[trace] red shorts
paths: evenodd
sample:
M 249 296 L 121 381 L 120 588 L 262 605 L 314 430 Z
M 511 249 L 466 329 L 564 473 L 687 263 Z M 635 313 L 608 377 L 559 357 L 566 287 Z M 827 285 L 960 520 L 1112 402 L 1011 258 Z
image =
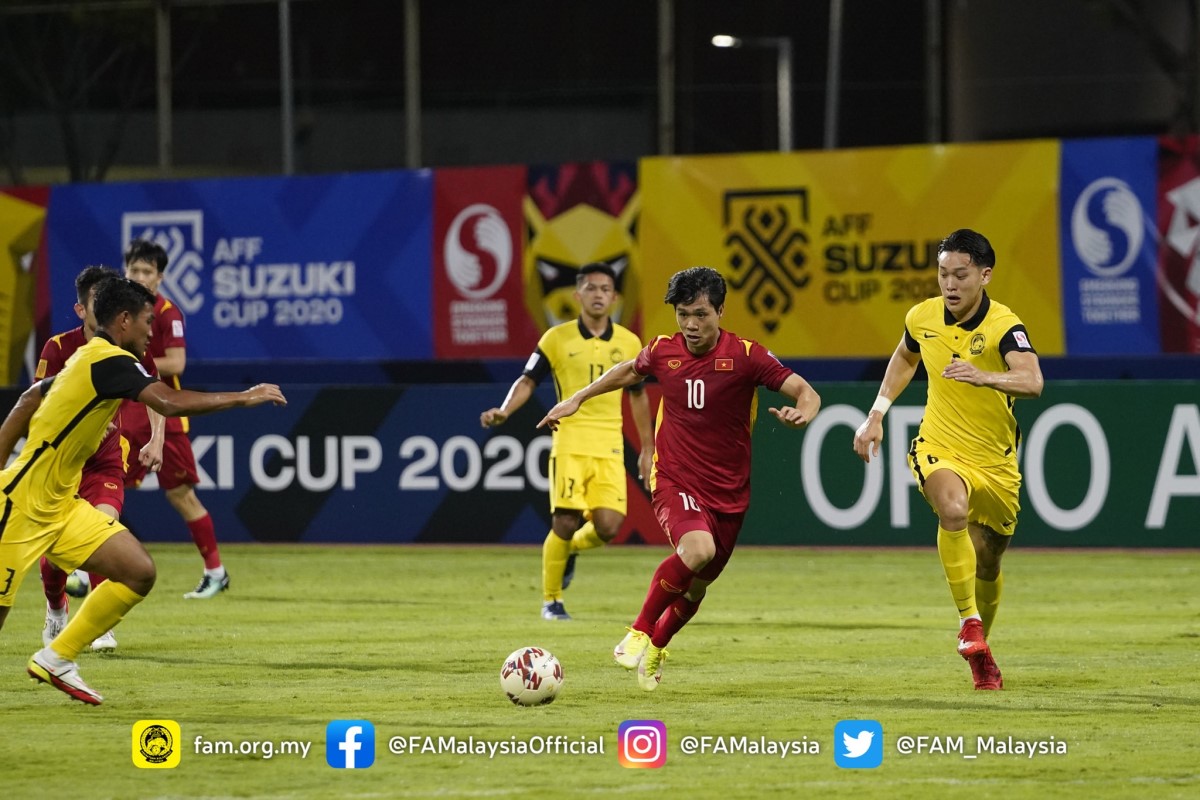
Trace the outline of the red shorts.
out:
M 124 499 L 124 472 L 118 468 L 114 470 L 84 470 L 78 492 L 79 496 L 95 507 L 104 504 L 110 505 L 117 511 L 119 516 L 123 509 Z
M 167 432 L 164 439 L 162 467 L 158 473 L 159 484 L 162 489 L 169 490 L 183 485 L 194 486 L 199 483 L 196 462 L 189 438 L 185 432 Z M 140 446 L 130 453 L 130 468 L 124 484 L 128 487 L 136 487 L 145 477 L 146 469 L 137 459 Z
M 653 499 L 653 507 L 657 518 L 673 547 L 678 545 L 677 537 L 690 531 L 703 530 L 712 535 L 716 551 L 714 557 L 696 576 L 711 583 L 721 574 L 732 554 L 745 517 L 745 512 L 728 513 L 709 510 L 700 505 L 696 500 L 685 492 L 659 478 L 656 483 Z

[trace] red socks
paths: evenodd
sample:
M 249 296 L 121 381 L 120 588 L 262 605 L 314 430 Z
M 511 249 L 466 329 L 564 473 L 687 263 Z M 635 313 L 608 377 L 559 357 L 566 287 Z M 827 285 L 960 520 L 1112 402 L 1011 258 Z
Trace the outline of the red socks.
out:
M 656 633 L 657 624 L 664 611 L 681 597 L 690 587 L 695 575 L 675 552 L 662 562 L 655 572 L 640 614 L 633 625 L 633 629 L 646 633 Z
M 221 566 L 221 562 L 211 515 L 207 514 L 197 519 L 187 522 L 188 527 L 193 541 L 203 559 L 206 569 L 216 569 Z
M 66 602 L 65 587 L 68 575 L 50 562 L 43 556 L 40 561 L 40 570 L 44 593 L 50 608 L 57 610 L 62 609 Z

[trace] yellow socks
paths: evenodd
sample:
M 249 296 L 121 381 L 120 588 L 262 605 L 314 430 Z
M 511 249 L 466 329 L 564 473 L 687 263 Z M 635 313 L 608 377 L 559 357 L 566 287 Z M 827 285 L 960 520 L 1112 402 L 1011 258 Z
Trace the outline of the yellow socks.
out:
M 574 553 L 596 548 L 601 547 L 606 543 L 599 536 L 596 531 L 594 524 L 589 520 L 575 532 L 571 541 L 571 552 Z
M 999 573 L 995 581 L 986 581 L 982 579 L 976 578 L 975 585 L 976 601 L 981 618 L 985 639 L 990 631 L 998 609 L 1003 589 L 1003 574 Z
M 976 554 L 968 530 L 948 531 L 939 526 L 937 540 L 938 551 L 960 618 L 965 618 L 978 615 L 975 592 L 976 582 Z
M 83 649 L 95 639 L 117 625 L 128 611 L 145 599 L 122 584 L 108 579 L 93 589 L 78 612 L 54 641 L 52 645 L 53 651 L 66 660 L 73 661 Z
M 542 571 L 544 600 L 548 602 L 562 599 L 562 582 L 567 560 L 570 554 L 572 540 L 561 538 L 551 530 L 543 543 L 542 564 Z

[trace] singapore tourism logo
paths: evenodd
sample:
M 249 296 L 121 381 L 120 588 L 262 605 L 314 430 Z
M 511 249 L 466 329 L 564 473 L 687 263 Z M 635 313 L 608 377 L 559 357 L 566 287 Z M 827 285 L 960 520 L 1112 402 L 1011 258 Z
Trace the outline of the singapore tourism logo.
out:
M 1135 262 L 1142 247 L 1145 228 L 1143 211 L 1137 196 L 1125 182 L 1113 177 L 1105 177 L 1094 181 L 1081 192 L 1074 206 L 1071 219 L 1071 234 L 1076 253 L 1089 271 L 1100 278 L 1113 278 L 1124 274 Z
M 122 215 L 122 247 L 134 239 L 145 239 L 161 245 L 169 256 L 161 288 L 162 292 L 187 314 L 193 314 L 203 306 L 204 298 L 201 289 L 204 266 L 203 249 L 204 229 L 203 210 L 189 210 L 138 212 L 128 212 Z
M 446 235 L 443 245 L 444 264 L 448 278 L 462 296 L 472 300 L 481 300 L 491 297 L 503 285 L 511 270 L 513 257 L 513 243 L 507 223 L 496 209 L 486 204 L 473 204 L 462 210 L 454 219 Z

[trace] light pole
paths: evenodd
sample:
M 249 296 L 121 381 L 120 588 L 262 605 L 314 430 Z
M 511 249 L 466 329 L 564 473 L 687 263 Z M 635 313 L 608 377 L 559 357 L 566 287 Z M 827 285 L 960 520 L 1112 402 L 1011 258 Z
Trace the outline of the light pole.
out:
M 793 150 L 792 115 L 792 41 L 786 37 L 740 37 L 722 34 L 713 36 L 711 42 L 715 46 L 720 48 L 755 47 L 767 47 L 776 49 L 777 58 L 776 71 L 777 105 L 779 149 L 782 153 Z

